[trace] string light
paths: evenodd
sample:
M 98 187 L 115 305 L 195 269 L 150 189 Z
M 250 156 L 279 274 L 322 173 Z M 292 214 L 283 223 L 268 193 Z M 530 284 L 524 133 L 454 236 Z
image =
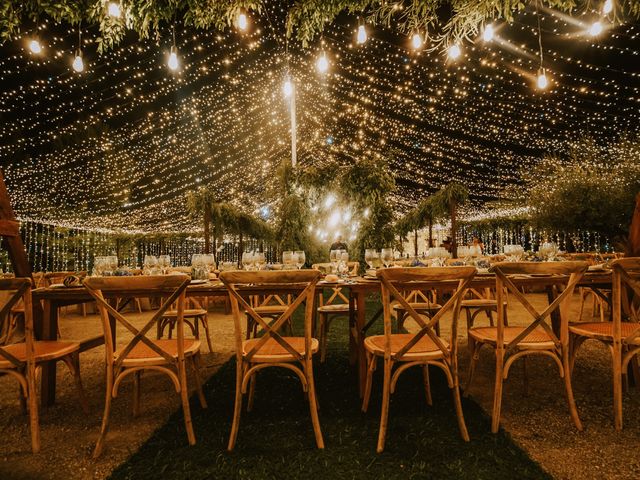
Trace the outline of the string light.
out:
M 245 12 L 244 11 L 240 11 L 238 15 L 237 22 L 237 28 L 243 31 L 247 29 L 248 25 L 248 18 Z
M 39 41 L 39 40 L 34 38 L 29 41 L 29 48 L 32 53 L 37 55 L 41 53 L 43 49 Z
M 284 82 L 283 87 L 283 92 L 285 97 L 290 97 L 293 91 L 293 86 L 291 81 L 288 77 Z
M 538 70 L 537 83 L 537 87 L 541 90 L 545 90 L 548 86 L 548 81 L 544 67 Z
M 423 43 L 423 41 L 422 36 L 418 33 L 414 33 L 412 37 L 411 43 L 413 48 L 413 49 L 417 50 L 421 48 Z
M 325 52 L 323 50 L 322 52 L 316 63 L 316 67 L 319 73 L 326 73 L 329 67 L 329 62 Z
M 602 11 L 604 15 L 608 15 L 609 14 L 613 11 L 614 5 L 613 0 L 606 0 L 603 5 Z
M 537 28 L 540 63 L 540 66 L 538 70 L 537 81 L 537 86 L 539 90 L 545 90 L 549 84 L 544 66 L 544 62 L 542 42 L 542 38 L 541 21 L 539 9 L 539 0 L 537 0 L 536 5 Z
M 602 23 L 598 21 L 596 21 L 591 25 L 589 29 L 589 33 L 592 37 L 596 37 L 602 33 L 603 29 Z
M 366 42 L 367 38 L 367 34 L 366 30 L 365 25 L 361 24 L 358 28 L 357 37 L 357 43 L 359 44 L 363 44 Z
M 492 24 L 489 24 L 485 26 L 483 33 L 483 38 L 484 42 L 490 42 L 494 37 L 494 28 Z
M 171 45 L 170 53 L 167 64 L 170 70 L 174 71 L 179 68 L 179 63 L 177 54 L 177 50 L 175 36 L 175 23 L 172 28 L 173 42 L 172 47 Z
M 453 45 L 448 48 L 448 55 L 450 59 L 455 60 L 459 58 L 461 54 L 461 50 L 459 46 L 456 44 Z
M 110 2 L 108 5 L 108 15 L 114 18 L 120 18 L 121 16 L 121 8 L 119 3 L 115 2 Z

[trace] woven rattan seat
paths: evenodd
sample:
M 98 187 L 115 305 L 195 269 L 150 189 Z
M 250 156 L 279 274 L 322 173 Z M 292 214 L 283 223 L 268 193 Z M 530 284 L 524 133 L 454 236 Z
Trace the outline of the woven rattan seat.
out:
M 317 311 L 320 313 L 349 313 L 349 304 L 333 304 L 331 305 L 325 305 L 318 307 Z M 355 303 L 354 305 L 354 311 L 356 308 Z
M 34 343 L 34 348 L 35 354 L 34 358 L 36 363 L 61 359 L 66 356 L 78 351 L 80 347 L 79 343 L 56 341 L 39 341 Z M 18 343 L 5 346 L 0 348 L 20 361 L 24 362 L 27 358 L 26 351 L 26 343 Z M 9 368 L 11 365 L 10 361 L 0 360 L 0 368 Z
M 185 309 L 184 312 L 184 316 L 185 318 L 201 316 L 202 315 L 207 315 L 207 311 L 203 309 Z M 169 310 L 163 314 L 163 317 L 177 317 L 178 312 L 175 310 Z
M 517 345 L 523 346 L 525 345 L 530 348 L 541 347 L 548 348 L 554 345 L 553 341 L 547 332 L 541 328 L 536 328 Z M 473 337 L 476 341 L 495 343 L 497 338 L 497 327 L 477 327 L 469 330 L 469 335 Z M 521 332 L 525 330 L 525 327 L 504 327 L 504 342 L 509 343 L 515 339 Z
M 144 343 L 137 343 L 128 354 L 123 362 L 125 366 L 132 363 L 139 364 L 141 360 L 146 364 L 151 364 L 155 363 L 162 364 L 166 364 L 166 359 L 161 356 Z M 167 353 L 176 359 L 178 358 L 178 347 L 177 340 L 173 339 L 160 339 L 151 341 Z M 184 347 L 185 357 L 192 355 L 199 351 L 200 347 L 200 340 L 184 339 Z M 114 358 L 116 358 L 121 354 L 121 350 L 114 352 Z
M 258 351 L 253 358 L 255 362 L 266 361 L 294 361 L 295 359 L 291 354 L 276 341 L 271 337 Z M 304 337 L 282 337 L 301 355 L 305 355 L 305 350 Z M 243 342 L 243 354 L 246 355 L 255 345 L 260 340 L 256 338 Z M 319 350 L 319 342 L 314 337 L 311 341 L 311 349 L 313 355 Z
M 461 303 L 461 308 L 489 308 L 493 307 L 494 309 L 497 308 L 497 300 L 493 299 L 480 298 L 464 300 Z M 504 300 L 503 305 L 505 305 L 508 303 Z
M 418 312 L 423 311 L 436 311 L 442 308 L 441 304 L 434 303 L 416 302 L 410 303 L 409 304 L 412 308 Z M 392 308 L 396 311 L 404 311 L 405 307 L 399 304 L 395 304 Z
M 610 341 L 613 337 L 613 322 L 581 322 L 570 324 L 569 329 L 572 334 L 581 335 L 586 337 L 603 338 L 608 338 Z M 630 335 L 640 327 L 638 323 L 621 322 L 621 334 L 623 338 Z M 633 342 L 635 344 L 640 344 L 640 338 L 636 338 Z
M 434 358 L 440 358 L 443 354 L 440 348 L 434 342 L 429 336 L 424 336 L 403 356 L 409 359 L 414 357 L 419 358 L 429 357 Z M 367 350 L 375 355 L 383 356 L 385 347 L 385 335 L 377 335 L 365 338 L 364 345 Z M 414 336 L 414 334 L 394 334 L 391 338 L 391 354 L 398 353 Z M 448 343 L 445 339 L 441 339 L 442 343 L 448 348 Z

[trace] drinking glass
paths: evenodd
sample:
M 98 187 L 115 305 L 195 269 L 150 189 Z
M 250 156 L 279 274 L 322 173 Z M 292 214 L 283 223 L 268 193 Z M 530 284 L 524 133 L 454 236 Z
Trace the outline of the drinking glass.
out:
M 388 268 L 393 262 L 393 249 L 389 248 L 383 248 L 381 251 L 381 257 L 382 261 L 386 268 Z
M 294 255 L 296 267 L 298 268 L 298 271 L 305 263 L 306 259 L 305 252 L 303 251 L 295 251 Z
M 203 260 L 205 264 L 206 268 L 208 272 L 212 272 L 215 271 L 216 266 L 215 255 L 213 254 L 204 254 L 203 256 Z
M 250 270 L 252 269 L 253 259 L 253 253 L 251 252 L 243 252 L 242 257 L 241 263 L 242 263 L 244 270 Z
M 287 269 L 291 267 L 293 265 L 294 261 L 293 257 L 294 253 L 293 251 L 284 251 L 282 255 L 283 263 L 283 268 Z
M 159 256 L 158 261 L 159 267 L 161 271 L 161 274 L 168 274 L 171 266 L 171 260 L 170 255 L 163 255 Z
M 143 262 L 143 273 L 146 275 L 154 275 L 157 273 L 158 261 L 157 257 L 150 255 L 146 255 Z
M 374 265 L 375 259 L 378 258 L 378 252 L 374 249 L 366 249 L 365 252 L 365 260 L 369 267 L 371 269 L 375 268 Z
M 263 252 L 256 252 L 254 255 L 254 260 L 256 267 L 258 270 L 262 270 L 266 264 L 266 260 L 265 253 Z

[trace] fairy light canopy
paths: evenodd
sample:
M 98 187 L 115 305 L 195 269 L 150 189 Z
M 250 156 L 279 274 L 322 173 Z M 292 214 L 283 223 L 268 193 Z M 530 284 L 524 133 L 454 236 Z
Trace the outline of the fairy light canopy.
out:
M 474 38 L 449 44 L 445 50 L 431 50 L 427 31 L 403 32 L 366 23 L 365 19 L 343 13 L 306 46 L 285 36 L 288 17 L 276 1 L 258 14 L 247 7 L 228 30 L 200 30 L 169 20 L 157 38 L 143 40 L 131 31 L 117 44 L 98 55 L 100 32 L 93 26 L 58 24 L 47 18 L 37 20 L 18 37 L 4 43 L 0 57 L 0 160 L 17 213 L 23 218 L 77 227 L 154 231 L 188 231 L 198 227 L 198 220 L 188 218 L 185 194 L 205 184 L 247 212 L 274 211 L 266 206 L 277 204 L 277 169 L 290 155 L 290 115 L 286 92 L 295 92 L 297 116 L 297 161 L 302 167 L 330 162 L 348 164 L 367 157 L 387 158 L 396 177 L 395 208 L 404 211 L 451 180 L 467 185 L 476 204 L 498 199 L 505 187 L 518 183 L 520 170 L 535 165 L 545 152 L 563 153 L 584 133 L 603 143 L 639 126 L 640 109 L 640 23 L 613 23 L 596 10 L 572 17 L 550 10 L 530 7 L 517 14 L 511 23 L 493 22 Z M 548 83 L 544 90 L 535 87 L 542 67 Z M 419 46 L 412 37 L 421 34 Z

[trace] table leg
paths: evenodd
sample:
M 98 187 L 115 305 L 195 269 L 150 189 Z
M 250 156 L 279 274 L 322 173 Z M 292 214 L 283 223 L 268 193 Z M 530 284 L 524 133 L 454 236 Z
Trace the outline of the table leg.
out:
M 357 310 L 356 315 L 356 340 L 358 368 L 359 388 L 359 394 L 361 399 L 363 397 L 364 393 L 367 371 L 366 353 L 364 346 L 364 329 L 366 322 L 366 318 L 365 291 L 358 291 L 356 297 Z
M 51 361 L 42 363 L 41 382 L 41 404 L 42 408 L 54 405 L 56 392 L 56 361 Z M 39 340 L 57 340 L 58 318 L 58 306 L 55 302 L 48 300 L 44 300 L 43 305 L 43 313 L 42 320 L 40 323 Z
M 354 297 L 355 293 L 351 290 L 349 297 L 349 361 L 350 365 L 356 365 L 358 356 L 357 349 L 357 330 L 356 326 L 357 322 L 356 315 L 356 307 L 355 309 L 356 302 Z

